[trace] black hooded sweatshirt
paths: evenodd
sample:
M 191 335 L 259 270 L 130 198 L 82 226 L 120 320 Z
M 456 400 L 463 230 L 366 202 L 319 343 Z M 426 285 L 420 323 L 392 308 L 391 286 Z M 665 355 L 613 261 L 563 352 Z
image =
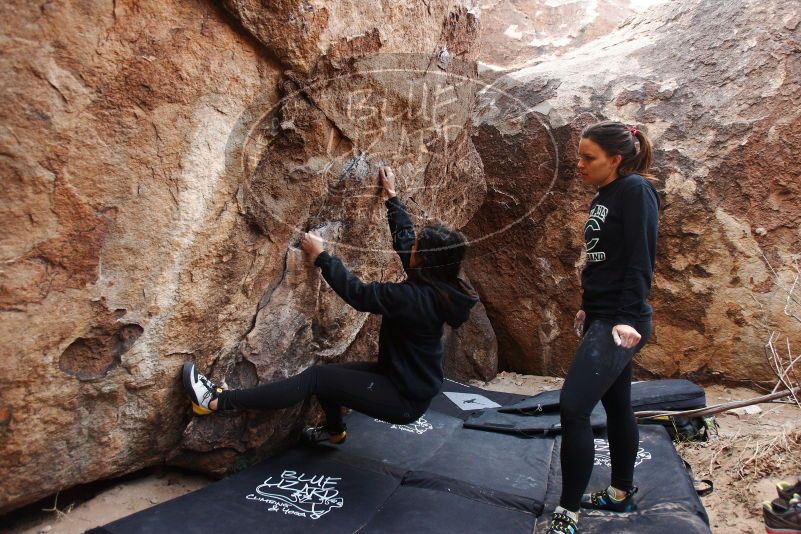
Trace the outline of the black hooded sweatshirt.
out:
M 379 363 L 401 393 L 408 398 L 419 401 L 429 400 L 440 391 L 443 381 L 442 359 L 443 355 L 442 337 L 444 322 L 456 328 L 469 318 L 470 310 L 478 300 L 472 287 L 461 279 L 459 287 L 447 283 L 434 286 L 418 282 L 412 277 L 400 283 L 363 282 L 349 271 L 336 256 L 323 251 L 315 261 L 315 265 L 321 268 L 324 279 L 335 292 L 356 310 L 383 315 L 379 338 Z M 400 258 L 406 273 L 410 272 L 409 261 L 415 238 L 414 228 L 403 205 L 396 196 L 386 201 L 387 213 L 394 248 Z

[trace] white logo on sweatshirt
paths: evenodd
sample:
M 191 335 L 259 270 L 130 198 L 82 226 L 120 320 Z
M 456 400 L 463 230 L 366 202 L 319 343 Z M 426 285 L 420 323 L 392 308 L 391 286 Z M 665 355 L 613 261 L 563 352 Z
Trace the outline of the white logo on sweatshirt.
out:
M 593 251 L 599 243 L 599 237 L 593 237 L 593 233 L 601 231 L 601 226 L 605 221 L 608 214 L 608 208 L 600 204 L 597 204 L 591 209 L 589 217 L 584 227 L 585 245 L 585 249 L 587 253 L 587 263 L 603 262 L 606 258 L 606 254 L 602 251 Z

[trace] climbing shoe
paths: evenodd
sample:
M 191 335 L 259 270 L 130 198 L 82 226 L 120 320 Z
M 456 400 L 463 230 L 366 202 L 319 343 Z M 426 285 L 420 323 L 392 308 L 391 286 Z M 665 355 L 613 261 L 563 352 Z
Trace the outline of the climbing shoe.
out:
M 583 495 L 580 507 L 590 509 L 617 512 L 622 513 L 636 511 L 636 506 L 632 497 L 638 492 L 638 487 L 633 487 L 621 501 L 613 497 L 610 491 L 611 487 L 605 490 Z
M 347 436 L 347 432 L 343 429 L 341 432 L 335 433 L 329 432 L 323 425 L 318 427 L 310 427 L 306 428 L 302 431 L 301 438 L 303 442 L 311 444 L 323 442 L 328 442 L 334 444 L 340 444 L 344 442 Z
M 578 534 L 577 522 L 565 512 L 554 512 L 552 519 L 546 534 Z
M 795 494 L 795 497 L 789 501 L 787 507 L 775 506 L 771 503 L 763 503 L 763 517 L 767 534 L 796 534 L 801 533 L 801 497 Z
M 198 371 L 194 363 L 188 362 L 182 366 L 182 379 L 184 387 L 191 400 L 193 412 L 199 415 L 206 415 L 214 412 L 209 407 L 209 403 L 216 398 L 222 393 L 223 389 L 215 384 L 205 376 Z
M 777 493 L 780 498 L 790 502 L 795 494 L 801 494 L 801 476 L 799 476 L 797 481 L 793 484 L 785 482 L 780 482 L 776 484 Z
M 763 502 L 763 507 L 768 506 L 772 507 L 773 511 L 780 512 L 786 512 L 790 505 L 788 501 L 781 498 L 777 498 L 769 502 L 767 501 Z

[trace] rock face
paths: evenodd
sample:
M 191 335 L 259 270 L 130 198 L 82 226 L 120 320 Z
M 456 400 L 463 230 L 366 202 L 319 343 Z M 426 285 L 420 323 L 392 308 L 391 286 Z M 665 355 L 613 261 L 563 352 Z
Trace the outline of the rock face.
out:
M 471 319 L 465 325 L 455 330 L 446 325 L 446 331 L 443 339 L 444 353 L 443 363 L 445 375 L 450 378 L 458 380 L 477 380 L 488 381 L 495 377 L 498 371 L 498 349 L 495 335 L 483 304 L 478 303 L 471 312 Z
M 637 359 L 640 374 L 775 382 L 762 347 L 774 330 L 797 351 L 801 343 L 799 323 L 798 291 L 788 300 L 801 252 L 801 174 L 793 156 L 801 150 L 801 23 L 796 2 L 717 2 L 699 1 L 666 3 L 632 19 L 612 33 L 560 57 L 500 77 L 478 106 L 474 139 L 487 175 L 487 200 L 465 229 L 471 237 L 493 236 L 483 240 L 467 271 L 481 293 L 498 339 L 501 369 L 558 375 L 565 371 L 577 343 L 570 326 L 579 303 L 584 221 L 593 192 L 581 186 L 575 170 L 577 139 L 582 128 L 595 120 L 614 119 L 646 128 L 656 145 L 654 179 L 662 199 L 659 246 L 652 300 L 655 310 L 655 335 Z
M 334 251 L 364 279 L 399 280 L 402 271 L 390 248 L 384 208 L 373 180 L 379 163 L 395 165 L 401 192 L 418 224 L 437 218 L 462 227 L 482 203 L 485 190 L 481 165 L 470 136 L 477 21 L 461 1 L 434 1 L 416 7 L 343 2 L 226 2 L 222 9 L 209 2 L 46 3 L 42 8 L 21 2 L 4 5 L 2 138 L 4 197 L 0 210 L 0 254 L 1 432 L 0 469 L 0 513 L 67 487 L 169 461 L 221 474 L 265 455 L 289 441 L 309 407 L 297 407 L 286 413 L 192 420 L 177 377 L 180 364 L 189 359 L 229 386 L 246 386 L 295 374 L 312 363 L 374 357 L 376 320 L 347 307 L 331 291 L 296 247 L 301 230 L 320 228 Z
M 481 3 L 481 28 L 479 60 L 492 68 L 518 68 L 526 64 L 543 62 L 571 51 L 614 30 L 624 20 L 652 5 L 662 3 L 666 0 L 633 1 L 629 0 L 491 0 Z

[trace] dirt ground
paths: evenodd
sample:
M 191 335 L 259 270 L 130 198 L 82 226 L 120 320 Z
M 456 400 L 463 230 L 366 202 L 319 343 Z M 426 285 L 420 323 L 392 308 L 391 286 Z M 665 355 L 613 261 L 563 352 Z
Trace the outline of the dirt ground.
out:
M 757 414 L 728 413 L 717 416 L 720 437 L 717 441 L 679 444 L 677 448 L 684 459 L 692 465 L 697 479 L 705 478 L 712 479 L 715 484 L 715 492 L 701 499 L 708 511 L 713 532 L 750 534 L 765 533 L 762 517 L 762 502 L 776 499 L 775 483 L 781 480 L 794 481 L 801 475 L 801 410 L 794 404 L 775 403 L 757 405 L 762 410 Z M 731 388 L 713 386 L 705 388 L 709 405 L 740 399 L 747 399 L 761 394 L 744 388 Z
M 759 413 L 724 414 L 717 416 L 720 437 L 717 441 L 685 443 L 677 445 L 682 457 L 691 464 L 698 479 L 707 478 L 714 480 L 715 492 L 701 499 L 709 514 L 714 534 L 755 534 L 764 532 L 761 513 L 761 502 L 775 498 L 774 483 L 779 480 L 791 481 L 801 474 L 801 410 L 792 404 L 761 404 Z M 212 481 L 208 478 L 174 470 L 162 470 L 111 485 L 92 498 L 83 502 L 59 502 L 18 513 L 11 517 L 0 517 L 0 533 L 41 534 L 77 534 L 197 489 Z M 488 383 L 474 383 L 484 388 L 530 395 L 546 390 L 560 387 L 563 380 L 559 378 L 502 373 Z M 750 398 L 761 394 L 747 389 L 712 386 L 706 389 L 708 405 L 732 400 Z
M 165 470 L 159 473 L 153 473 L 128 479 L 112 485 L 87 501 L 76 504 L 74 498 L 51 500 L 50 506 L 31 509 L 30 507 L 14 514 L 9 525 L 4 525 L 3 517 L 0 517 L 0 533 L 41 534 L 80 534 L 89 529 L 102 525 L 195 490 L 213 481 L 207 477 L 175 470 Z

